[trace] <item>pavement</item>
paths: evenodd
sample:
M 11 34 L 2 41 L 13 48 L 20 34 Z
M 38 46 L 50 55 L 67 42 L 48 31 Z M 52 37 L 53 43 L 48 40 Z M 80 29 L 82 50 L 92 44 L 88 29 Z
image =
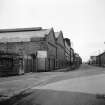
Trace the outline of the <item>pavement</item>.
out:
M 82 65 L 80 68 L 74 71 L 66 72 L 49 72 L 43 73 L 33 74 L 17 77 L 12 77 L 7 80 L 6 78 L 2 78 L 1 80 L 0 87 L 1 90 L 0 91 L 2 93 L 3 88 L 5 93 L 6 91 L 6 95 L 10 93 L 11 93 L 11 98 L 5 101 L 1 101 L 0 104 L 1 105 L 5 104 L 12 105 L 105 105 L 105 82 L 104 84 L 105 78 L 105 72 L 104 68 L 100 68 L 86 65 Z M 13 94 L 13 91 L 16 92 L 16 90 L 21 90 L 22 88 L 22 92 L 19 94 Z
M 55 77 L 64 74 L 61 72 L 58 73 L 54 72 L 42 72 L 38 73 L 28 73 L 24 75 L 18 76 L 4 77 L 0 78 L 0 100 L 8 99 L 13 96 L 19 94 L 19 93 L 32 87 L 35 86 L 39 85 L 46 81 L 50 78 L 54 78 Z M 63 70 L 65 70 L 64 68 Z

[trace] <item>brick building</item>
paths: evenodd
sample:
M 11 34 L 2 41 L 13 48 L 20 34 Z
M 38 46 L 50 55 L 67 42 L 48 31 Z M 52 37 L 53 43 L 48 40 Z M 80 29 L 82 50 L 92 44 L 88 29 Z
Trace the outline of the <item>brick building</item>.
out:
M 57 65 L 60 69 L 61 68 L 65 67 L 66 58 L 65 57 L 65 48 L 63 35 L 62 31 L 58 32 L 55 32 L 56 41 L 57 47 Z
M 70 59 L 71 65 L 74 63 L 74 49 L 72 48 L 70 48 L 70 55 L 71 61 Z
M 66 38 L 64 39 L 65 49 L 65 53 L 66 61 L 67 65 L 70 65 L 70 47 L 71 49 L 70 39 Z
M 71 44 L 70 39 L 66 38 L 64 39 L 62 31 L 58 32 L 54 32 L 53 28 L 47 29 L 43 29 L 40 27 L 37 27 L 33 28 L 26 28 L 8 29 L 1 29 L 0 32 L 0 52 L 4 52 L 0 54 L 6 56 L 1 56 L 0 60 L 2 58 L 4 59 L 7 55 L 8 56 L 7 58 L 11 59 L 11 63 L 13 63 L 12 61 L 14 60 L 15 62 L 15 58 L 11 58 L 15 56 L 19 61 L 18 63 L 20 64 L 19 70 L 19 74 L 22 72 L 26 73 L 29 72 L 46 71 L 50 71 L 59 68 L 63 68 L 67 66 L 69 66 L 75 62 L 73 62 L 74 58 L 74 51 L 72 47 L 71 49 Z M 16 67 L 12 68 L 14 69 L 15 68 L 16 70 Z M 8 63 L 9 65 L 9 60 Z M 1 71 L 1 67 L 0 69 Z
M 57 56 L 56 53 L 57 47 L 55 42 L 56 42 L 53 28 L 49 29 L 43 29 L 39 27 L 40 28 L 30 28 L 8 29 L 0 30 L 0 51 L 2 51 L 6 53 L 15 53 L 21 55 L 19 56 L 23 56 L 24 59 L 23 63 L 25 72 L 32 72 L 41 70 L 42 71 L 46 71 L 50 70 L 55 69 L 56 62 L 55 61 Z

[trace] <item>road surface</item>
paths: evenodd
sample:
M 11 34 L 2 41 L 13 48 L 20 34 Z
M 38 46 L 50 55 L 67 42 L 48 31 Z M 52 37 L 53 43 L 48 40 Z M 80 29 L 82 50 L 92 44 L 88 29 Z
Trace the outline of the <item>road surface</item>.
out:
M 82 65 L 80 68 L 74 71 L 66 72 L 53 72 L 38 74 L 34 74 L 26 76 L 21 76 L 20 78 L 16 77 L 14 77 L 10 78 L 7 80 L 5 79 L 1 79 L 0 88 L 2 90 L 4 85 L 5 86 L 8 85 L 5 89 L 6 91 L 7 87 L 9 90 L 10 88 L 12 89 L 16 90 L 16 82 L 17 84 L 17 88 L 18 90 L 20 84 L 22 86 L 20 86 L 22 90 L 26 89 L 24 88 L 25 86 L 28 87 L 26 91 L 22 92 L 19 94 L 15 96 L 14 96 L 6 101 L 2 102 L 1 103 L 0 105 L 6 103 L 4 104 L 13 105 L 105 105 L 105 68 L 102 68 L 85 65 Z M 11 84 L 11 85 L 9 88 L 9 84 Z M 37 76 L 37 80 L 36 78 Z M 14 80 L 12 79 L 14 78 Z M 13 85 L 14 83 L 14 87 Z M 22 87 L 23 85 L 23 89 Z

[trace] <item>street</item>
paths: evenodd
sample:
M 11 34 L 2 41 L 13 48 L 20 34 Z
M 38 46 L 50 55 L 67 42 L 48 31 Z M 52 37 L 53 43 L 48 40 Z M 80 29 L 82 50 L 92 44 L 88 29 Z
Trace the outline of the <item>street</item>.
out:
M 105 0 L 47 0 L 43 1 L 39 0 L 0 0 L 0 105 L 105 105 Z
M 10 105 L 105 105 L 105 68 L 101 68 L 93 66 L 90 66 L 86 64 L 82 64 L 80 68 L 73 71 L 61 72 L 46 72 L 40 73 L 28 74 L 20 76 L 18 76 L 3 78 L 0 79 L 0 87 L 1 103 L 0 105 L 5 104 L 3 103 Z M 8 100 L 6 101 L 2 101 L 2 99 L 7 97 Z

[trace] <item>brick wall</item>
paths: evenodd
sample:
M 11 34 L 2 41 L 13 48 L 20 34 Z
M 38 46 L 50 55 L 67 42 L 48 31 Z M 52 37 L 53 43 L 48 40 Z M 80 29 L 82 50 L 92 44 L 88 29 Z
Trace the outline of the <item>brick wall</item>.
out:
M 101 66 L 105 66 L 105 53 L 104 53 L 100 56 L 100 60 Z
M 42 50 L 46 49 L 46 45 L 44 41 L 40 41 L 38 42 L 16 42 L 4 43 L 0 43 L 0 50 L 5 51 L 3 52 L 15 53 L 19 53 L 20 55 L 23 54 L 35 54 L 37 50 Z
M 58 44 L 57 49 L 57 54 L 58 66 L 63 67 L 64 66 L 65 58 L 65 49 L 64 49 L 60 46 Z

